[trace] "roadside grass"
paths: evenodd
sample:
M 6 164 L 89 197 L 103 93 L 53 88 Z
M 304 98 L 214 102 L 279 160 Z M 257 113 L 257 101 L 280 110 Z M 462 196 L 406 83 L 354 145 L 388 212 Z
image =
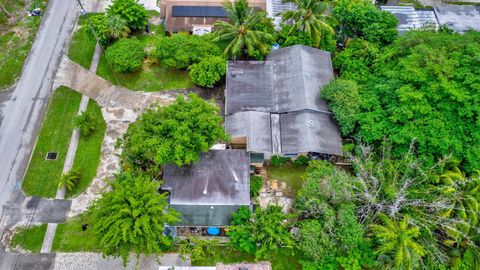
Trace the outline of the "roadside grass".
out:
M 23 2 L 19 1 L 9 1 L 5 1 L 5 8 L 13 15 L 12 24 L 4 13 L 0 13 L 0 90 L 6 89 L 13 85 L 21 73 L 25 61 L 29 53 L 31 48 L 41 21 L 41 17 L 28 17 L 25 12 L 36 7 L 40 7 L 45 10 L 45 3 L 48 1 L 34 0 L 30 6 L 24 6 Z
M 82 26 L 86 23 L 86 15 L 81 15 L 77 22 L 80 27 L 77 29 L 72 38 L 68 52 L 68 57 L 73 61 L 77 63 L 87 69 L 90 68 L 95 49 L 96 43 L 94 39 L 90 38 Z
M 291 191 L 286 194 L 290 197 L 295 198 L 298 191 L 302 186 L 304 181 L 303 182 L 303 178 L 305 171 L 306 167 L 297 167 L 290 163 L 277 167 L 271 166 L 267 167 L 268 174 L 268 178 L 277 180 L 282 181 L 286 183 L 290 190 Z
M 85 190 L 91 183 L 96 174 L 100 160 L 101 150 L 101 146 L 105 135 L 106 125 L 102 115 L 101 109 L 94 100 L 89 100 L 87 112 L 92 114 L 97 121 L 97 128 L 88 136 L 80 135 L 79 141 L 72 168 L 80 170 L 81 175 L 79 181 L 72 191 L 67 191 L 66 196 L 68 198 L 76 196 Z
M 88 211 L 78 216 L 72 218 L 68 218 L 64 224 L 58 224 L 57 229 L 53 243 L 52 247 L 52 251 L 57 252 L 77 252 L 88 251 L 93 252 L 98 251 L 98 247 L 96 245 L 94 235 L 92 228 L 94 221 L 90 211 Z M 90 226 L 84 232 L 82 229 L 82 224 L 87 224 Z
M 80 94 L 66 87 L 60 87 L 55 92 L 49 105 L 47 113 L 41 128 L 37 142 L 26 174 L 22 185 L 23 189 L 28 196 L 38 196 L 50 198 L 55 197 L 61 175 L 72 132 L 74 128 L 74 119 L 77 114 L 81 98 Z M 59 153 L 56 160 L 46 160 L 46 154 L 51 151 Z
M 255 262 L 255 258 L 253 255 L 243 252 L 239 251 L 227 246 L 219 246 L 214 248 L 211 256 L 205 256 L 203 260 L 196 261 L 192 261 L 192 266 L 214 266 L 218 263 L 232 264 L 233 263 L 250 263 Z M 274 253 L 268 259 L 272 264 L 272 270 L 301 269 L 298 258 L 298 254 L 293 251 L 287 250 Z
M 47 224 L 37 225 L 39 226 L 26 227 L 22 227 L 17 229 L 14 234 L 9 245 L 14 248 L 21 248 L 28 251 L 36 253 L 40 252 L 46 232 Z

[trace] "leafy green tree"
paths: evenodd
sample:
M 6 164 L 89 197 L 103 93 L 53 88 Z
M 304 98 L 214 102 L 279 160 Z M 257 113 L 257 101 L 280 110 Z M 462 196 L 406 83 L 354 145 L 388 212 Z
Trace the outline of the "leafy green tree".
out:
M 107 48 L 105 55 L 112 67 L 116 72 L 126 73 L 135 71 L 141 68 L 144 60 L 145 54 L 143 46 L 139 41 L 134 38 L 132 39 L 121 39 L 111 46 Z
M 198 160 L 200 153 L 208 151 L 213 144 L 220 140 L 226 140 L 227 136 L 221 124 L 223 119 L 218 115 L 219 109 L 213 104 L 203 100 L 195 94 L 190 94 L 187 99 L 183 95 L 179 95 L 174 103 L 164 107 L 153 107 L 142 114 L 136 122 L 130 125 L 124 137 L 122 158 L 131 166 L 144 170 L 168 163 L 173 163 L 179 166 L 190 164 Z
M 268 54 L 270 46 L 274 39 L 272 34 L 264 29 L 265 24 L 269 23 L 271 28 L 271 20 L 266 20 L 266 16 L 265 12 L 260 12 L 249 6 L 247 0 L 237 0 L 233 3 L 226 1 L 224 3 L 224 7 L 228 14 L 231 21 L 232 22 L 218 21 L 213 25 L 219 29 L 215 33 L 214 41 L 219 42 L 227 42 L 228 44 L 225 49 L 224 53 L 226 57 L 231 58 L 251 56 L 255 56 L 257 59 L 260 57 Z
M 93 114 L 88 112 L 83 112 L 82 114 L 78 115 L 75 119 L 74 123 L 76 128 L 79 128 L 82 135 L 84 136 L 88 136 L 94 132 L 97 128 L 99 123 Z
M 201 261 L 207 257 L 212 257 L 215 253 L 215 248 L 219 246 L 219 240 L 216 238 L 209 239 L 191 238 L 187 238 L 179 243 L 179 252 L 185 260 L 188 258 L 193 262 Z
M 283 12 L 282 17 L 282 21 L 285 22 L 293 20 L 295 26 L 289 30 L 289 36 L 293 34 L 296 31 L 300 31 L 305 32 L 312 41 L 315 47 L 319 47 L 322 39 L 326 33 L 334 34 L 333 28 L 329 24 L 330 16 L 328 15 L 329 5 L 327 2 L 312 0 L 287 0 L 283 2 L 290 2 L 295 4 L 297 8 L 293 11 L 288 10 Z
M 364 40 L 360 38 L 355 38 L 348 43 L 346 49 L 336 54 L 333 60 L 333 65 L 340 71 L 342 79 L 350 79 L 359 82 L 368 82 L 371 75 L 373 65 L 380 53 L 379 47 L 373 43 Z
M 393 260 L 393 267 L 396 269 L 415 269 L 420 266 L 422 258 L 426 253 L 425 248 L 417 242 L 420 236 L 420 230 L 415 226 L 410 223 L 410 217 L 406 214 L 401 221 L 397 222 L 389 218 L 385 215 L 379 212 L 379 217 L 383 224 L 384 225 L 372 224 L 371 227 L 372 233 L 380 244 L 377 248 L 377 253 L 384 254 L 391 256 Z
M 333 12 L 333 16 L 339 25 L 338 35 L 343 42 L 350 38 L 360 37 L 370 42 L 378 44 L 388 44 L 394 41 L 398 34 L 396 27 L 398 22 L 394 15 L 388 12 L 379 10 L 373 5 L 371 1 L 365 0 L 340 0 L 335 6 Z
M 171 238 L 164 236 L 163 233 L 165 224 L 171 225 L 179 221 L 179 214 L 172 208 L 168 208 L 168 204 L 164 195 L 157 193 L 158 183 L 151 180 L 149 176 L 141 175 L 135 175 L 131 173 L 122 173 L 116 176 L 116 180 L 112 184 L 112 191 L 104 193 L 102 197 L 94 203 L 92 210 L 95 222 L 93 228 L 100 252 L 105 256 L 121 257 L 123 261 L 124 267 L 128 262 L 130 257 L 130 253 L 134 252 L 138 258 L 140 254 L 144 254 L 148 256 L 152 254 L 160 255 L 163 250 L 171 246 L 172 242 Z
M 200 86 L 205 87 L 212 87 L 220 81 L 225 76 L 226 72 L 226 61 L 223 57 L 217 56 L 214 56 L 203 59 L 199 63 L 191 65 L 189 68 L 189 75 L 193 82 Z
M 106 18 L 106 23 L 108 30 L 108 32 L 112 39 L 117 39 L 129 37 L 128 36 L 130 32 L 130 29 L 127 24 L 127 21 L 119 15 L 115 14 L 114 15 L 108 16 Z
M 289 232 L 287 225 L 285 221 L 287 218 L 282 212 L 280 207 L 274 206 L 269 206 L 264 210 L 258 207 L 253 215 L 250 216 L 249 223 L 244 220 L 248 216 L 244 213 L 240 214 L 241 218 L 238 216 L 233 219 L 238 221 L 234 223 L 243 222 L 240 224 L 231 226 L 227 234 L 230 238 L 230 242 L 232 246 L 238 249 L 255 255 L 257 259 L 264 259 L 268 258 L 268 255 L 281 249 L 282 248 L 293 248 L 294 242 Z M 238 210 L 244 212 L 245 212 L 245 208 Z
M 302 31 L 291 31 L 294 27 L 294 26 L 286 24 L 282 24 L 281 26 L 281 30 L 277 33 L 276 38 L 276 42 L 282 47 L 286 47 L 296 45 L 303 45 L 313 47 L 313 41 L 308 34 Z
M 60 188 L 64 188 L 68 191 L 72 191 L 77 185 L 80 180 L 81 176 L 80 170 L 76 169 L 73 169 L 68 172 L 62 175 L 59 182 L 59 186 Z
M 359 73 L 355 73 L 354 68 L 349 69 L 350 76 L 342 72 L 342 78 L 354 79 L 360 87 L 360 112 L 356 120 L 358 127 L 354 134 L 366 143 L 380 145 L 386 138 L 392 145 L 395 156 L 399 157 L 408 152 L 412 141 L 415 141 L 415 151 L 422 160 L 425 166 L 429 166 L 442 157 L 452 154 L 454 158 L 461 161 L 460 167 L 468 173 L 475 169 L 480 162 L 480 134 L 478 130 L 478 116 L 480 112 L 477 100 L 480 99 L 480 72 L 478 68 L 478 52 L 480 48 L 480 33 L 471 31 L 464 34 L 428 31 L 409 31 L 400 37 L 392 45 L 383 47 L 373 60 L 370 68 L 364 76 L 365 69 L 358 66 Z M 357 61 L 358 57 L 351 60 Z
M 148 21 L 148 15 L 143 5 L 139 4 L 137 0 L 113 0 L 111 5 L 106 9 L 106 13 L 107 17 L 112 17 L 116 15 L 120 16 L 122 18 L 126 21 L 128 28 L 135 30 L 144 29 Z
M 335 114 L 335 118 L 339 124 L 342 135 L 347 135 L 353 133 L 356 125 L 358 115 L 360 112 L 360 101 L 359 86 L 355 81 L 344 79 L 336 79 L 320 91 L 322 98 L 329 102 L 331 111 Z
M 87 22 L 86 24 L 82 26 L 82 27 L 92 39 L 97 40 L 100 44 L 104 45 L 104 46 L 109 44 L 111 42 L 111 38 L 109 34 L 109 28 L 108 28 L 106 16 L 103 14 L 96 14 L 94 15 L 89 15 L 89 20 L 91 24 Z
M 178 34 L 171 37 L 167 37 L 160 39 L 159 43 L 156 50 L 157 57 L 162 64 L 168 67 L 180 69 L 185 69 L 191 65 L 214 56 L 220 56 L 222 53 L 220 49 L 216 44 L 212 42 L 209 36 L 187 35 Z

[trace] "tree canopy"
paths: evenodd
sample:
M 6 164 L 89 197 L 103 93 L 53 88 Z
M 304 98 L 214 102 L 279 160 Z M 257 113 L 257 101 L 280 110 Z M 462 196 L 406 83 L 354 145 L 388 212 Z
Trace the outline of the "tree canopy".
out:
M 116 72 L 126 73 L 127 72 L 132 72 L 138 70 L 142 66 L 145 55 L 143 46 L 137 39 L 133 38 L 129 39 L 122 39 L 118 41 L 111 46 L 106 49 L 105 55 L 108 61 Z
M 95 222 L 93 228 L 100 250 L 104 256 L 113 256 L 122 258 L 124 265 L 128 263 L 131 251 L 135 253 L 137 257 L 141 254 L 149 255 L 154 254 L 160 255 L 161 251 L 171 246 L 173 240 L 163 235 L 164 229 L 164 224 L 173 224 L 179 221 L 180 215 L 172 208 L 167 208 L 168 204 L 165 195 L 157 193 L 158 183 L 151 180 L 149 176 L 141 175 L 135 175 L 131 173 L 120 173 L 112 184 L 112 191 L 104 193 L 102 197 L 93 205 L 93 213 Z
M 123 144 L 124 148 L 122 154 L 123 159 L 131 166 L 145 170 L 168 163 L 173 163 L 179 166 L 193 163 L 198 160 L 200 153 L 208 151 L 211 146 L 219 140 L 226 140 L 227 136 L 221 124 L 223 119 L 218 115 L 219 110 L 215 105 L 205 101 L 194 94 L 190 94 L 187 98 L 182 95 L 178 96 L 175 102 L 170 105 L 163 107 L 155 107 L 148 110 L 140 116 L 136 122 L 130 125 L 124 137 Z
M 359 106 L 346 113 L 342 111 L 337 116 L 344 132 L 352 131 L 350 135 L 357 135 L 362 141 L 379 144 L 385 138 L 392 143 L 396 156 L 404 155 L 414 140 L 417 154 L 430 165 L 437 159 L 450 154 L 462 162 L 462 167 L 469 171 L 480 165 L 480 136 L 479 130 L 480 100 L 480 60 L 480 33 L 474 31 L 461 34 L 425 30 L 407 32 L 390 46 L 385 47 L 377 52 L 372 51 L 367 43 L 356 42 L 352 50 L 348 48 L 337 56 L 342 61 L 334 60 L 340 68 L 341 78 L 354 80 L 358 85 Z M 349 99 L 339 99 L 334 96 L 351 96 L 352 83 L 338 87 L 340 82 L 334 82 L 330 88 L 335 87 L 328 99 L 332 108 L 339 108 L 351 106 Z M 342 120 L 346 115 L 356 122 Z M 358 64 L 347 63 L 349 59 Z
M 107 17 L 118 15 L 126 21 L 127 25 L 130 29 L 134 29 L 137 30 L 145 28 L 148 21 L 148 15 L 143 5 L 139 4 L 137 0 L 113 0 L 111 5 L 107 7 L 106 12 Z
M 209 36 L 187 35 L 178 34 L 171 37 L 165 37 L 160 40 L 156 50 L 156 53 L 159 60 L 164 66 L 180 69 L 185 69 L 190 66 L 212 56 L 219 56 L 223 54 L 220 49 L 216 44 L 211 41 Z
M 203 59 L 199 63 L 191 65 L 189 68 L 189 75 L 193 82 L 200 86 L 205 87 L 212 87 L 220 81 L 225 76 L 226 72 L 226 61 L 223 57 L 219 56 L 214 56 Z

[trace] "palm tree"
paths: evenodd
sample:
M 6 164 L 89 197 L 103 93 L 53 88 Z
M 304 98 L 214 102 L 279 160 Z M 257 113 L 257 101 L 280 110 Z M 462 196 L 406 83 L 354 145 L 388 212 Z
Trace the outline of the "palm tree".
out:
M 106 23 L 108 28 L 108 32 L 110 36 L 114 39 L 125 38 L 129 36 L 130 30 L 127 24 L 127 21 L 120 16 L 118 15 L 112 15 L 106 17 Z
M 332 18 L 326 14 L 330 6 L 325 2 L 317 0 L 284 0 L 284 3 L 292 3 L 296 5 L 297 9 L 293 11 L 287 10 L 282 13 L 282 21 L 285 22 L 292 20 L 294 23 L 294 27 L 290 30 L 289 35 L 296 31 L 302 31 L 308 34 L 308 35 L 313 41 L 315 47 L 319 47 L 322 38 L 326 32 L 334 33 L 333 28 L 326 22 Z
M 416 242 L 416 238 L 419 238 L 420 232 L 418 228 L 410 225 L 410 218 L 406 214 L 400 222 L 396 222 L 384 214 L 380 213 L 378 215 L 384 225 L 373 224 L 371 227 L 373 233 L 379 243 L 377 250 L 378 253 L 393 256 L 394 268 L 399 269 L 413 269 L 416 265 L 426 253 L 426 252 L 423 246 Z
M 224 7 L 231 21 L 232 22 L 218 21 L 213 25 L 219 29 L 215 34 L 214 41 L 226 41 L 228 44 L 223 53 L 228 57 L 235 57 L 245 55 L 250 55 L 254 50 L 259 50 L 262 55 L 268 54 L 269 46 L 265 42 L 265 41 L 273 38 L 271 34 L 258 30 L 258 27 L 264 23 L 264 18 L 265 14 L 257 11 L 248 5 L 247 0 L 239 0 L 234 3 L 227 1 L 224 2 Z

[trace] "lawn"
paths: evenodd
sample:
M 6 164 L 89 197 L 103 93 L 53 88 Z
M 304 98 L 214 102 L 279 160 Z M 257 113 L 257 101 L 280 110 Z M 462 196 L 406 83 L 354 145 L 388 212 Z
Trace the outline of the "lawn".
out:
M 111 69 L 104 55 L 101 56 L 97 70 L 97 74 L 114 84 L 122 86 L 131 90 L 138 91 L 152 92 L 164 90 L 181 89 L 194 87 L 195 85 L 191 80 L 187 71 L 167 68 L 160 65 L 154 55 L 155 47 L 159 39 L 164 38 L 164 31 L 162 26 L 151 25 L 151 34 L 136 34 L 134 35 L 145 47 L 146 52 L 148 56 L 144 63 L 142 69 L 136 72 L 124 74 L 115 72 Z
M 94 221 L 89 211 L 75 217 L 67 219 L 65 223 L 58 225 L 52 248 L 53 251 L 62 252 L 70 252 L 93 251 L 97 251 L 98 249 L 95 244 L 94 238 L 94 234 L 92 228 Z M 90 226 L 84 232 L 82 229 L 82 224 L 87 224 Z
M 105 135 L 106 125 L 101 112 L 101 109 L 95 101 L 90 100 L 87 108 L 87 112 L 92 114 L 99 123 L 95 131 L 87 136 L 80 135 L 80 137 L 73 165 L 73 169 L 78 169 L 81 173 L 80 181 L 73 190 L 67 192 L 66 197 L 73 197 L 84 191 L 90 184 L 93 178 L 95 177 L 100 160 L 101 150 L 101 146 Z
M 27 227 L 18 228 L 15 233 L 11 240 L 10 245 L 15 248 L 20 247 L 31 252 L 40 252 L 43 242 L 47 226 L 47 224 L 37 226 Z
M 26 11 L 40 6 L 45 11 L 46 1 L 34 0 L 30 7 L 26 7 L 21 1 L 10 0 L 2 2 L 6 10 L 12 15 L 9 19 L 4 12 L 0 11 L 0 71 L 0 90 L 6 89 L 13 85 L 21 73 L 25 60 L 29 53 L 31 48 L 41 21 L 41 17 L 30 17 L 26 16 Z
M 22 184 L 23 189 L 27 195 L 31 196 L 33 195 L 50 198 L 55 197 L 58 185 L 58 181 L 61 176 L 65 159 L 74 125 L 74 119 L 77 114 L 81 98 L 80 94 L 65 87 L 61 87 L 56 90 L 49 105 L 47 113 L 41 128 L 40 132 L 26 175 Z M 49 151 L 58 152 L 57 160 L 46 160 L 46 156 Z
M 84 29 L 80 27 L 74 34 L 72 38 L 70 46 L 68 52 L 68 57 L 73 61 L 79 64 L 85 68 L 89 70 L 94 53 L 96 44 L 96 42 L 94 39 L 90 38 Z M 82 26 L 86 23 L 86 18 L 84 15 L 79 18 L 78 22 L 77 22 L 79 26 Z
M 212 256 L 207 256 L 204 260 L 191 262 L 193 266 L 213 266 L 220 262 L 226 264 L 246 262 L 254 262 L 255 260 L 254 256 L 246 253 L 238 251 L 229 247 L 219 246 L 220 247 L 215 247 Z M 272 254 L 269 260 L 272 264 L 273 270 L 297 269 L 301 269 L 298 259 L 297 255 L 291 252 L 286 250 L 287 251 Z
M 297 167 L 289 163 L 278 167 L 270 166 L 267 168 L 268 174 L 268 178 L 277 180 L 285 182 L 291 191 L 288 195 L 293 198 L 295 198 L 296 194 L 303 184 L 303 176 L 305 172 L 305 167 Z

